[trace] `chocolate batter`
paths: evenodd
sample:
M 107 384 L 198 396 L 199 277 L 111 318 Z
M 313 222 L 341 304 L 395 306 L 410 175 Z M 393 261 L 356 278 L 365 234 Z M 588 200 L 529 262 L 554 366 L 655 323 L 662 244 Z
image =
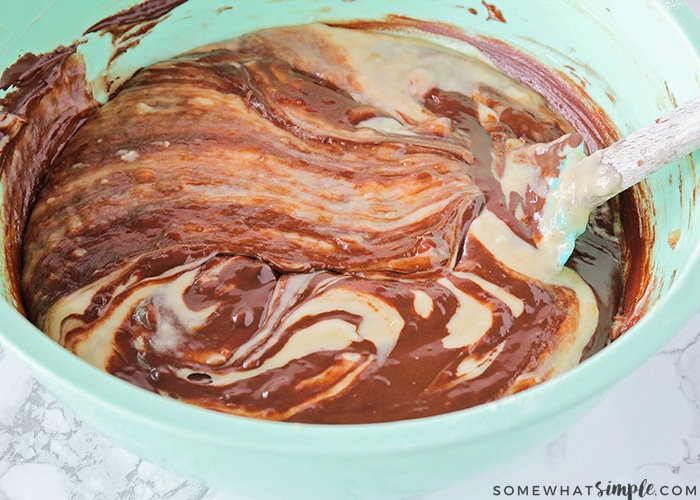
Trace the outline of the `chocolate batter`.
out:
M 539 200 L 533 187 L 524 198 L 503 190 L 502 172 L 535 143 L 550 143 L 537 158 L 544 176 L 554 176 L 561 149 L 585 139 L 594 148 L 611 139 L 610 127 L 575 129 L 537 93 L 482 62 L 420 40 L 366 31 L 363 27 L 314 25 L 264 31 L 198 50 L 141 70 L 102 107 L 80 85 L 83 67 L 72 49 L 61 50 L 41 64 L 27 65 L 66 76 L 43 90 L 41 102 L 57 92 L 52 108 L 27 110 L 32 92 L 21 92 L 26 73 L 20 65 L 4 76 L 18 91 L 3 104 L 15 116 L 50 117 L 67 107 L 65 126 L 48 141 L 41 169 L 30 171 L 9 153 L 38 143 L 18 126 L 2 153 L 6 171 L 21 179 L 23 197 L 12 195 L 19 222 L 27 219 L 32 196 L 38 192 L 25 232 L 22 222 L 16 233 L 23 236 L 21 288 L 28 317 L 56 341 L 97 366 L 146 389 L 207 408 L 259 418 L 319 423 L 362 423 L 417 418 L 466 408 L 512 394 L 561 373 L 606 344 L 622 306 L 623 274 L 620 222 L 614 205 L 597 212 L 566 269 L 556 272 L 538 257 L 530 218 Z M 19 260 L 17 236 L 7 255 Z M 583 104 L 571 98 L 581 124 Z

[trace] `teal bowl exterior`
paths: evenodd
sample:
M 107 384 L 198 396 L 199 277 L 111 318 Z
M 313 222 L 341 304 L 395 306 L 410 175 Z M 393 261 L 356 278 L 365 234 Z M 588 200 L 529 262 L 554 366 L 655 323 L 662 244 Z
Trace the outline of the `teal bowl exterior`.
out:
M 257 498 L 400 498 L 434 490 L 474 475 L 560 433 L 600 400 L 603 393 L 657 352 L 700 307 L 697 285 L 700 280 L 700 212 L 696 202 L 699 180 L 695 165 L 700 159 L 699 151 L 635 187 L 653 231 L 650 285 L 641 319 L 618 340 L 564 375 L 516 395 L 474 408 L 429 418 L 383 424 L 331 426 L 270 422 L 225 415 L 178 403 L 131 386 L 83 362 L 46 337 L 17 312 L 8 293 L 0 302 L 0 341 L 26 362 L 38 380 L 89 424 L 128 449 L 153 462 L 216 487 Z M 390 13 L 418 19 L 451 23 L 469 34 L 481 34 L 500 39 L 583 85 L 590 96 L 604 109 L 622 136 L 700 92 L 700 22 L 681 1 L 622 0 L 604 1 L 498 0 L 506 22 L 489 21 L 481 2 L 462 3 L 454 0 L 361 0 L 349 1 L 287 0 L 248 2 L 237 0 L 192 0 L 178 7 L 121 60 L 113 70 L 125 76 L 138 67 L 194 47 L 264 27 L 322 21 L 383 18 Z M 89 0 L 27 0 L 3 6 L 0 34 L 0 67 L 7 67 L 25 51 L 42 52 L 84 37 L 87 41 L 81 48 L 93 76 L 103 70 L 109 51 L 110 39 L 95 35 L 81 37 L 87 26 L 134 3 L 127 0 L 96 2 Z M 468 7 L 478 8 L 477 16 L 469 13 Z M 0 276 L 9 275 L 2 264 Z

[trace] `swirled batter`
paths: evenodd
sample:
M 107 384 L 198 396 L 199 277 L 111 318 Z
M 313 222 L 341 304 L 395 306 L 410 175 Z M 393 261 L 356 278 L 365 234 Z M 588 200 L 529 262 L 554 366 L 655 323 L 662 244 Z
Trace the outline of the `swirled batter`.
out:
M 141 70 L 75 132 L 53 164 L 32 213 L 24 240 L 23 290 L 29 317 L 52 338 L 91 363 L 140 386 L 200 406 L 250 417 L 320 423 L 359 423 L 416 418 L 465 408 L 517 392 L 571 368 L 608 333 L 621 296 L 619 252 L 614 215 L 601 210 L 595 230 L 586 234 L 569 268 L 556 269 L 535 249 L 537 208 L 542 204 L 537 180 L 555 176 L 559 159 L 583 140 L 539 95 L 480 60 L 418 39 L 322 25 L 266 30 L 192 52 Z

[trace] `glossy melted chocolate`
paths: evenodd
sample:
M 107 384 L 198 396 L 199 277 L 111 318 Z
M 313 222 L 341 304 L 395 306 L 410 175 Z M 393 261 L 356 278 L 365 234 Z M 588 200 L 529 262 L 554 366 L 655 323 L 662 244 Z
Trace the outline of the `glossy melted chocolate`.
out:
M 109 102 L 97 109 L 66 143 L 52 164 L 33 209 L 24 238 L 23 294 L 29 318 L 66 348 L 111 373 L 151 391 L 211 409 L 258 418 L 318 423 L 367 423 L 423 417 L 466 408 L 512 394 L 561 373 L 607 343 L 622 293 L 622 265 L 617 215 L 610 205 L 598 211 L 567 268 L 558 273 L 539 260 L 527 219 L 538 200 L 533 190 L 524 199 L 502 189 L 501 178 L 514 149 L 550 142 L 535 158 L 545 175 L 555 175 L 559 148 L 582 141 L 570 124 L 539 95 L 483 62 L 416 39 L 347 28 L 314 25 L 265 31 L 201 49 L 139 71 Z

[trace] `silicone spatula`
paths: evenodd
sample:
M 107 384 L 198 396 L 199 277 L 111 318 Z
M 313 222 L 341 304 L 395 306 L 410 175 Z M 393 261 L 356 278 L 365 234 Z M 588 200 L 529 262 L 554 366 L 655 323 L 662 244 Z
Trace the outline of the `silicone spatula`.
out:
M 550 255 L 560 267 L 564 265 L 573 251 L 576 238 L 585 230 L 590 213 L 599 205 L 641 181 L 651 174 L 700 148 L 700 99 L 699 95 L 646 126 L 607 147 L 587 156 L 576 150 L 562 164 L 559 175 L 550 186 L 537 222 L 541 239 L 535 242 L 540 250 Z

